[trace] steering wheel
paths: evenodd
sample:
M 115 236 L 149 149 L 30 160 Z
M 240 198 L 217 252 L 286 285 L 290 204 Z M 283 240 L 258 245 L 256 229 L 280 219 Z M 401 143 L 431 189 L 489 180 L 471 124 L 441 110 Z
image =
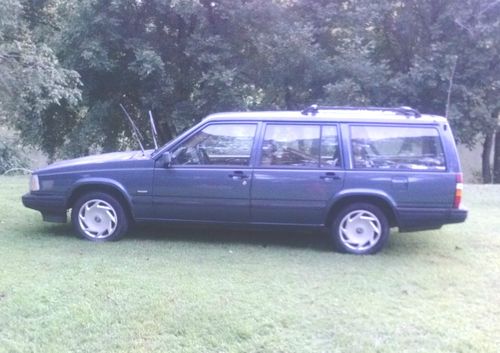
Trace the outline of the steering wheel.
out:
M 200 145 L 196 145 L 196 153 L 198 158 L 200 162 L 200 164 L 210 164 L 210 159 L 207 152 L 206 151 L 205 147 L 204 147 Z

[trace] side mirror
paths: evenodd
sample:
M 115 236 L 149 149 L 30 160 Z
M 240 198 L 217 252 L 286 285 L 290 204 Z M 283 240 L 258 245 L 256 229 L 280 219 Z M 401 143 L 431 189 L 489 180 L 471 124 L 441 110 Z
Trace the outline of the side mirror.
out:
M 160 165 L 165 168 L 167 168 L 171 166 L 172 162 L 172 156 L 171 152 L 167 151 L 168 152 L 163 153 L 160 159 Z

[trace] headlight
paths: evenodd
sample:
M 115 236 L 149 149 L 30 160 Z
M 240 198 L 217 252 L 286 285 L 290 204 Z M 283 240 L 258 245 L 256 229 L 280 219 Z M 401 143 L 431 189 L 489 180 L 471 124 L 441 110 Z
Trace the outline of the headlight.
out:
M 40 187 L 38 175 L 34 174 L 32 174 L 30 180 L 30 191 L 39 191 L 40 189 Z

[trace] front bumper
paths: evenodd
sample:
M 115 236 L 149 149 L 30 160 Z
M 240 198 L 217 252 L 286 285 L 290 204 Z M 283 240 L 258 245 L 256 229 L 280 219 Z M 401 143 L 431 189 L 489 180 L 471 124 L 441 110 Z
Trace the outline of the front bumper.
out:
M 25 207 L 33 209 L 41 212 L 43 220 L 49 222 L 66 223 L 67 219 L 67 215 L 65 203 L 65 198 L 61 196 L 53 195 L 48 195 L 28 193 L 22 196 L 22 202 Z

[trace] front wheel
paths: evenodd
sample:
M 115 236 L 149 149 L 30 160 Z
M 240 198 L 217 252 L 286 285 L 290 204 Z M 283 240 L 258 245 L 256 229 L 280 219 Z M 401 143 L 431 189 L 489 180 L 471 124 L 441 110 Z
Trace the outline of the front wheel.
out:
M 118 240 L 126 233 L 129 223 L 124 209 L 120 202 L 110 195 L 106 193 L 98 192 L 90 192 L 80 197 L 73 206 L 71 217 L 73 226 L 79 235 L 89 240 L 98 242 Z
M 332 224 L 331 235 L 335 246 L 338 251 L 359 255 L 374 254 L 381 250 L 389 238 L 390 228 L 386 215 L 376 206 L 368 203 L 354 203 L 343 208 L 336 216 Z

